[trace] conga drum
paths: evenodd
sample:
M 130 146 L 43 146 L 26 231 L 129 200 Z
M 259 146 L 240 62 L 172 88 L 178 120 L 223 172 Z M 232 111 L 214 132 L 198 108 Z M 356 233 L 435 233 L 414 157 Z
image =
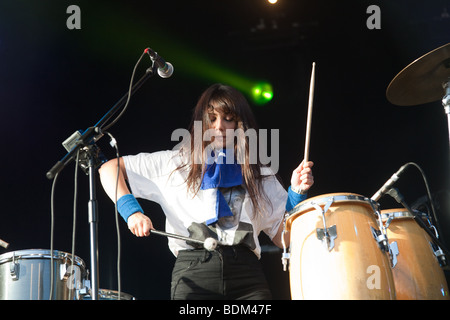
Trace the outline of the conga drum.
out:
M 286 221 L 286 230 L 290 232 L 290 260 L 289 267 L 291 295 L 292 299 L 340 299 L 378 299 L 391 300 L 395 299 L 395 288 L 390 263 L 389 250 L 383 249 L 376 237 L 380 234 L 380 229 L 378 216 L 374 208 L 375 202 L 358 194 L 346 193 L 335 193 L 314 197 L 303 201 L 290 211 Z
M 404 300 L 449 300 L 450 298 L 447 283 L 444 273 L 434 252 L 433 243 L 431 237 L 416 222 L 413 217 L 405 208 L 400 209 L 381 210 L 382 221 L 386 224 L 389 242 L 397 244 L 398 250 L 398 254 L 396 258 L 396 263 L 392 269 L 396 289 L 397 299 Z M 424 221 L 426 219 L 426 214 L 418 213 Z

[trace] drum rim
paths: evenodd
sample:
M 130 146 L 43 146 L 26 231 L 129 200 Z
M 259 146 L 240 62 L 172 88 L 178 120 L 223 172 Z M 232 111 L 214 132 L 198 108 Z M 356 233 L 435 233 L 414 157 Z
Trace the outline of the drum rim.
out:
M 359 194 L 353 193 L 348 193 L 342 192 L 340 193 L 333 193 L 325 194 L 306 199 L 298 204 L 293 209 L 286 213 L 287 216 L 285 221 L 286 229 L 289 230 L 294 218 L 300 216 L 302 211 L 306 211 L 311 209 L 315 209 L 312 203 L 319 205 L 325 205 L 332 196 L 334 199 L 333 204 L 341 202 L 345 202 L 354 201 L 365 204 L 371 207 L 371 203 L 378 208 L 378 203 L 369 198 Z
M 389 209 L 381 210 L 380 213 L 382 221 L 387 220 L 390 218 L 394 219 L 409 218 L 414 218 L 412 214 L 405 208 L 399 208 L 395 209 Z M 428 219 L 429 215 L 423 212 L 418 211 L 414 210 L 422 219 Z
M 330 193 L 306 199 L 297 205 L 287 213 L 289 217 L 305 209 L 315 208 L 310 204 L 313 202 L 318 205 L 323 205 L 327 202 L 329 198 L 333 197 L 335 198 L 333 202 L 334 203 L 350 201 L 355 201 L 362 202 L 366 203 L 370 205 L 371 199 L 362 195 L 354 193 Z
M 0 255 L 0 264 L 6 263 L 12 261 L 14 256 L 14 259 L 51 259 L 50 249 L 25 249 L 21 250 L 11 251 Z M 72 261 L 72 254 L 62 251 L 57 250 L 53 250 L 53 260 L 62 260 L 66 259 Z M 85 270 L 86 265 L 83 259 L 75 255 L 74 256 L 74 264 L 83 267 Z

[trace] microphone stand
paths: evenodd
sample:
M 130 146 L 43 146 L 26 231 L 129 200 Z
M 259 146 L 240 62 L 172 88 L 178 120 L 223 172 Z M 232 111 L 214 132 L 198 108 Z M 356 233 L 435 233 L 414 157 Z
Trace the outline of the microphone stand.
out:
M 440 248 L 449 259 L 450 257 L 450 253 L 449 251 L 444 245 L 436 236 L 426 225 L 422 219 L 418 216 L 406 202 L 404 199 L 404 197 L 400 194 L 396 188 L 392 188 L 386 193 L 388 194 L 392 197 L 399 203 L 403 205 L 422 229 L 424 229 L 437 246 L 441 247 Z M 447 264 L 447 260 L 444 260 L 444 263 Z
M 98 205 L 96 195 L 96 169 L 103 162 L 98 159 L 99 155 L 99 149 L 95 144 L 103 135 L 102 128 L 113 115 L 124 106 L 128 98 L 128 94 L 133 95 L 155 72 L 156 68 L 153 64 L 131 89 L 93 126 L 84 131 L 71 150 L 48 171 L 46 175 L 48 179 L 53 179 L 55 175 L 64 169 L 70 161 L 76 158 L 78 150 L 82 151 L 84 154 L 83 158 L 87 159 L 87 164 L 89 180 L 89 190 L 88 217 L 90 228 L 90 248 L 91 270 L 91 296 L 92 300 L 98 300 L 99 285 L 98 266 Z

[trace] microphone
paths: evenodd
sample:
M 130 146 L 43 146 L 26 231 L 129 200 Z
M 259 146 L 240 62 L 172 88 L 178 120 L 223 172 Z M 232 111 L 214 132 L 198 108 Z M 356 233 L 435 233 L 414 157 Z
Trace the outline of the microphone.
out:
M 172 64 L 166 61 L 154 51 L 150 48 L 147 48 L 143 51 L 148 54 L 149 54 L 151 60 L 155 63 L 158 68 L 157 72 L 160 77 L 165 78 L 169 78 L 172 74 L 174 69 Z
M 389 191 L 394 184 L 399 178 L 400 174 L 408 167 L 410 163 L 408 163 L 404 165 L 386 181 L 384 185 L 371 197 L 371 200 L 377 201 L 385 194 Z

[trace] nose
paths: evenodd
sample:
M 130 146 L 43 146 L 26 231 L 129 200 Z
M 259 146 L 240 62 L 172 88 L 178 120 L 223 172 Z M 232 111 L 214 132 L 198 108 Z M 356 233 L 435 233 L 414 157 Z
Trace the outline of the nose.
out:
M 225 131 L 226 127 L 225 129 L 224 119 L 222 117 L 218 116 L 214 122 L 213 128 L 220 131 Z

